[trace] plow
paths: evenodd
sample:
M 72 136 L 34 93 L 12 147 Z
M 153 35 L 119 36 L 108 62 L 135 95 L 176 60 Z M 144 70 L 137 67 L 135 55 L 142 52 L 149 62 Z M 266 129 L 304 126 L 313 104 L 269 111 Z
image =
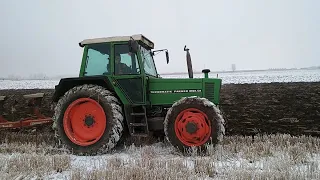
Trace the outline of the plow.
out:
M 11 121 L 7 120 L 2 113 L 0 116 L 0 128 L 3 129 L 17 129 L 28 128 L 37 126 L 48 125 L 52 123 L 52 118 L 46 116 L 42 114 L 40 110 L 42 99 L 44 95 L 44 93 L 37 93 L 35 94 L 31 94 L 25 95 L 23 96 L 30 111 L 31 116 L 23 119 L 15 119 L 14 114 L 15 110 L 16 112 L 18 110 L 14 107 L 18 104 L 18 101 L 14 101 L 14 103 L 11 107 Z M 4 112 L 4 104 L 6 100 L 6 96 L 0 96 L 0 108 L 1 112 Z
M 42 89 L 41 92 L 28 89 L 24 89 L 14 90 L 8 89 L 10 90 L 0 90 L 0 131 L 17 132 L 15 131 L 25 132 L 27 133 L 35 130 L 40 131 L 47 131 L 51 132 L 52 118 L 52 106 L 51 95 L 50 90 L 46 90 Z
M 119 142 L 121 138 L 131 137 L 148 137 L 159 133 L 173 146 L 182 152 L 186 152 L 194 147 L 201 151 L 205 151 L 208 145 L 215 145 L 223 140 L 223 136 L 235 134 L 250 135 L 256 135 L 260 133 L 280 133 L 316 135 L 320 135 L 320 83 L 280 83 L 229 85 L 223 85 L 220 78 L 209 78 L 209 69 L 202 70 L 203 78 L 194 78 L 189 50 L 185 47 L 189 78 L 173 78 L 167 79 L 159 76 L 153 58 L 155 52 L 166 51 L 166 59 L 169 64 L 169 55 L 166 49 L 153 51 L 154 43 L 141 34 L 140 35 L 100 38 L 83 40 L 79 44 L 83 49 L 83 56 L 79 73 L 79 77 L 64 78 L 52 89 L 0 90 L 0 131 L 35 129 L 44 129 L 55 132 L 51 134 L 67 148 L 77 155 L 93 155 L 110 152 Z

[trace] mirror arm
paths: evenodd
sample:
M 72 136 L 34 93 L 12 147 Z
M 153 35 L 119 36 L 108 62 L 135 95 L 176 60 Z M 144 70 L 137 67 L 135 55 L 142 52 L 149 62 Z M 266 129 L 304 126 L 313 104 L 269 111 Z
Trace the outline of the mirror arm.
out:
M 165 51 L 169 51 L 166 49 L 162 49 L 158 50 L 152 51 L 152 55 L 154 55 L 155 52 Z
M 159 50 L 151 51 L 152 56 L 156 55 L 155 54 L 155 52 L 165 51 L 166 55 L 167 65 L 169 62 L 169 54 L 167 49 L 161 49 Z

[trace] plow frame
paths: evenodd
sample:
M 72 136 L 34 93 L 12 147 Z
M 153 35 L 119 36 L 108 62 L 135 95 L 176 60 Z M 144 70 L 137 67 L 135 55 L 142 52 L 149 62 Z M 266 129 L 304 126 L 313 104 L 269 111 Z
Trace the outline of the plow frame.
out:
M 28 108 L 30 108 L 32 112 L 35 116 L 35 118 L 28 117 L 17 121 L 10 121 L 6 120 L 4 116 L 0 113 L 0 130 L 5 129 L 11 129 L 28 128 L 40 125 L 49 124 L 51 124 L 53 121 L 51 117 L 47 117 L 42 114 L 40 110 L 42 99 L 44 95 L 44 93 L 37 93 L 35 94 L 31 94 L 22 96 L 27 100 L 28 104 Z M 4 103 L 7 99 L 6 96 L 0 96 L 0 112 L 3 112 L 4 108 Z

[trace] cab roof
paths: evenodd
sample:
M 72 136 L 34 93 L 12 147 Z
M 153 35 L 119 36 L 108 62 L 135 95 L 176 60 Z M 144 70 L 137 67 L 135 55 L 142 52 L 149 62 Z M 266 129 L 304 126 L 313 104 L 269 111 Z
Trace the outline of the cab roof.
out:
M 123 42 L 129 41 L 132 37 L 135 40 L 139 41 L 143 43 L 147 46 L 151 48 L 152 50 L 154 47 L 154 43 L 141 34 L 134 34 L 136 35 L 126 36 L 120 36 L 104 37 L 100 38 L 86 39 L 80 42 L 79 45 L 80 47 L 84 47 L 85 45 L 92 44 L 100 43 L 113 42 L 120 42 L 125 41 Z

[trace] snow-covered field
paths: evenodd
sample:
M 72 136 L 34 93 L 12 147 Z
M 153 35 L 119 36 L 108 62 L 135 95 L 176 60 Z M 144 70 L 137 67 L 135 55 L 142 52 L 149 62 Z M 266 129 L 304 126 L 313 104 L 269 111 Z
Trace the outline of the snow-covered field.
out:
M 231 72 L 217 74 L 211 73 L 209 73 L 209 77 L 215 78 L 217 77 L 222 79 L 223 84 L 228 84 L 233 83 L 237 84 L 250 83 L 259 83 L 282 82 L 309 82 L 320 81 L 320 69 L 316 69 L 314 70 L 292 70 L 270 71 L 266 71 L 244 72 Z M 162 77 L 166 77 L 173 78 L 178 77 L 182 77 L 186 78 L 189 76 L 186 74 L 184 75 L 167 75 Z M 196 74 L 194 75 L 197 79 L 199 77 L 203 78 L 203 74 Z
M 133 145 L 120 148 L 108 154 L 96 156 L 75 156 L 56 149 L 44 138 L 38 137 L 38 143 L 35 142 L 35 138 L 30 136 L 8 135 L 6 138 L 6 143 L 0 144 L 0 179 L 102 179 L 132 179 L 136 180 L 151 179 L 237 179 L 320 179 L 319 164 L 320 156 L 319 151 L 320 143 L 320 139 L 309 137 L 291 137 L 287 135 L 277 135 L 256 137 L 254 143 L 250 137 L 242 137 L 238 136 L 226 137 L 223 143 L 214 148 L 211 148 L 208 154 L 204 156 L 200 156 L 192 155 L 187 157 L 183 156 L 166 142 L 159 142 L 139 147 Z
M 281 82 L 311 82 L 320 81 L 320 69 L 314 70 L 299 70 L 277 71 L 267 71 L 245 72 L 221 73 L 217 75 L 210 72 L 209 77 L 217 77 L 222 79 L 222 83 L 225 84 L 233 83 L 237 84 L 250 83 L 258 83 Z M 55 87 L 59 82 L 59 80 L 26 80 L 16 81 L 4 80 L 0 80 L 0 89 L 28 89 L 39 88 L 44 89 L 48 88 L 51 89 Z M 182 74 L 180 75 L 162 75 L 163 78 L 188 78 L 188 74 Z M 199 78 L 203 77 L 203 74 L 194 74 L 194 78 Z
M 256 137 L 253 143 L 251 137 L 230 136 L 225 138 L 222 144 L 210 150 L 206 156 L 195 156 L 185 157 L 166 142 L 157 142 L 139 147 L 134 145 L 118 148 L 108 154 L 90 157 L 86 156 L 77 156 L 69 154 L 62 149 L 56 149 L 52 144 L 52 138 L 45 134 L 41 134 L 37 136 L 0 133 L 0 179 L 140 179 L 238 179 L 320 179 L 320 139 L 313 137 L 293 137 L 286 135 L 277 135 Z M 237 73 L 224 73 L 218 74 L 225 84 L 230 83 L 282 82 L 320 81 L 320 70 L 297 70 L 292 71 Z M 27 89 L 38 88 L 53 88 L 60 81 L 33 81 L 0 81 L 0 89 L 23 88 Z M 162 77 L 181 77 L 176 75 Z M 201 77 L 204 75 L 200 74 L 195 77 Z M 210 73 L 211 78 L 216 76 Z M 188 75 L 180 75 L 186 77 Z

